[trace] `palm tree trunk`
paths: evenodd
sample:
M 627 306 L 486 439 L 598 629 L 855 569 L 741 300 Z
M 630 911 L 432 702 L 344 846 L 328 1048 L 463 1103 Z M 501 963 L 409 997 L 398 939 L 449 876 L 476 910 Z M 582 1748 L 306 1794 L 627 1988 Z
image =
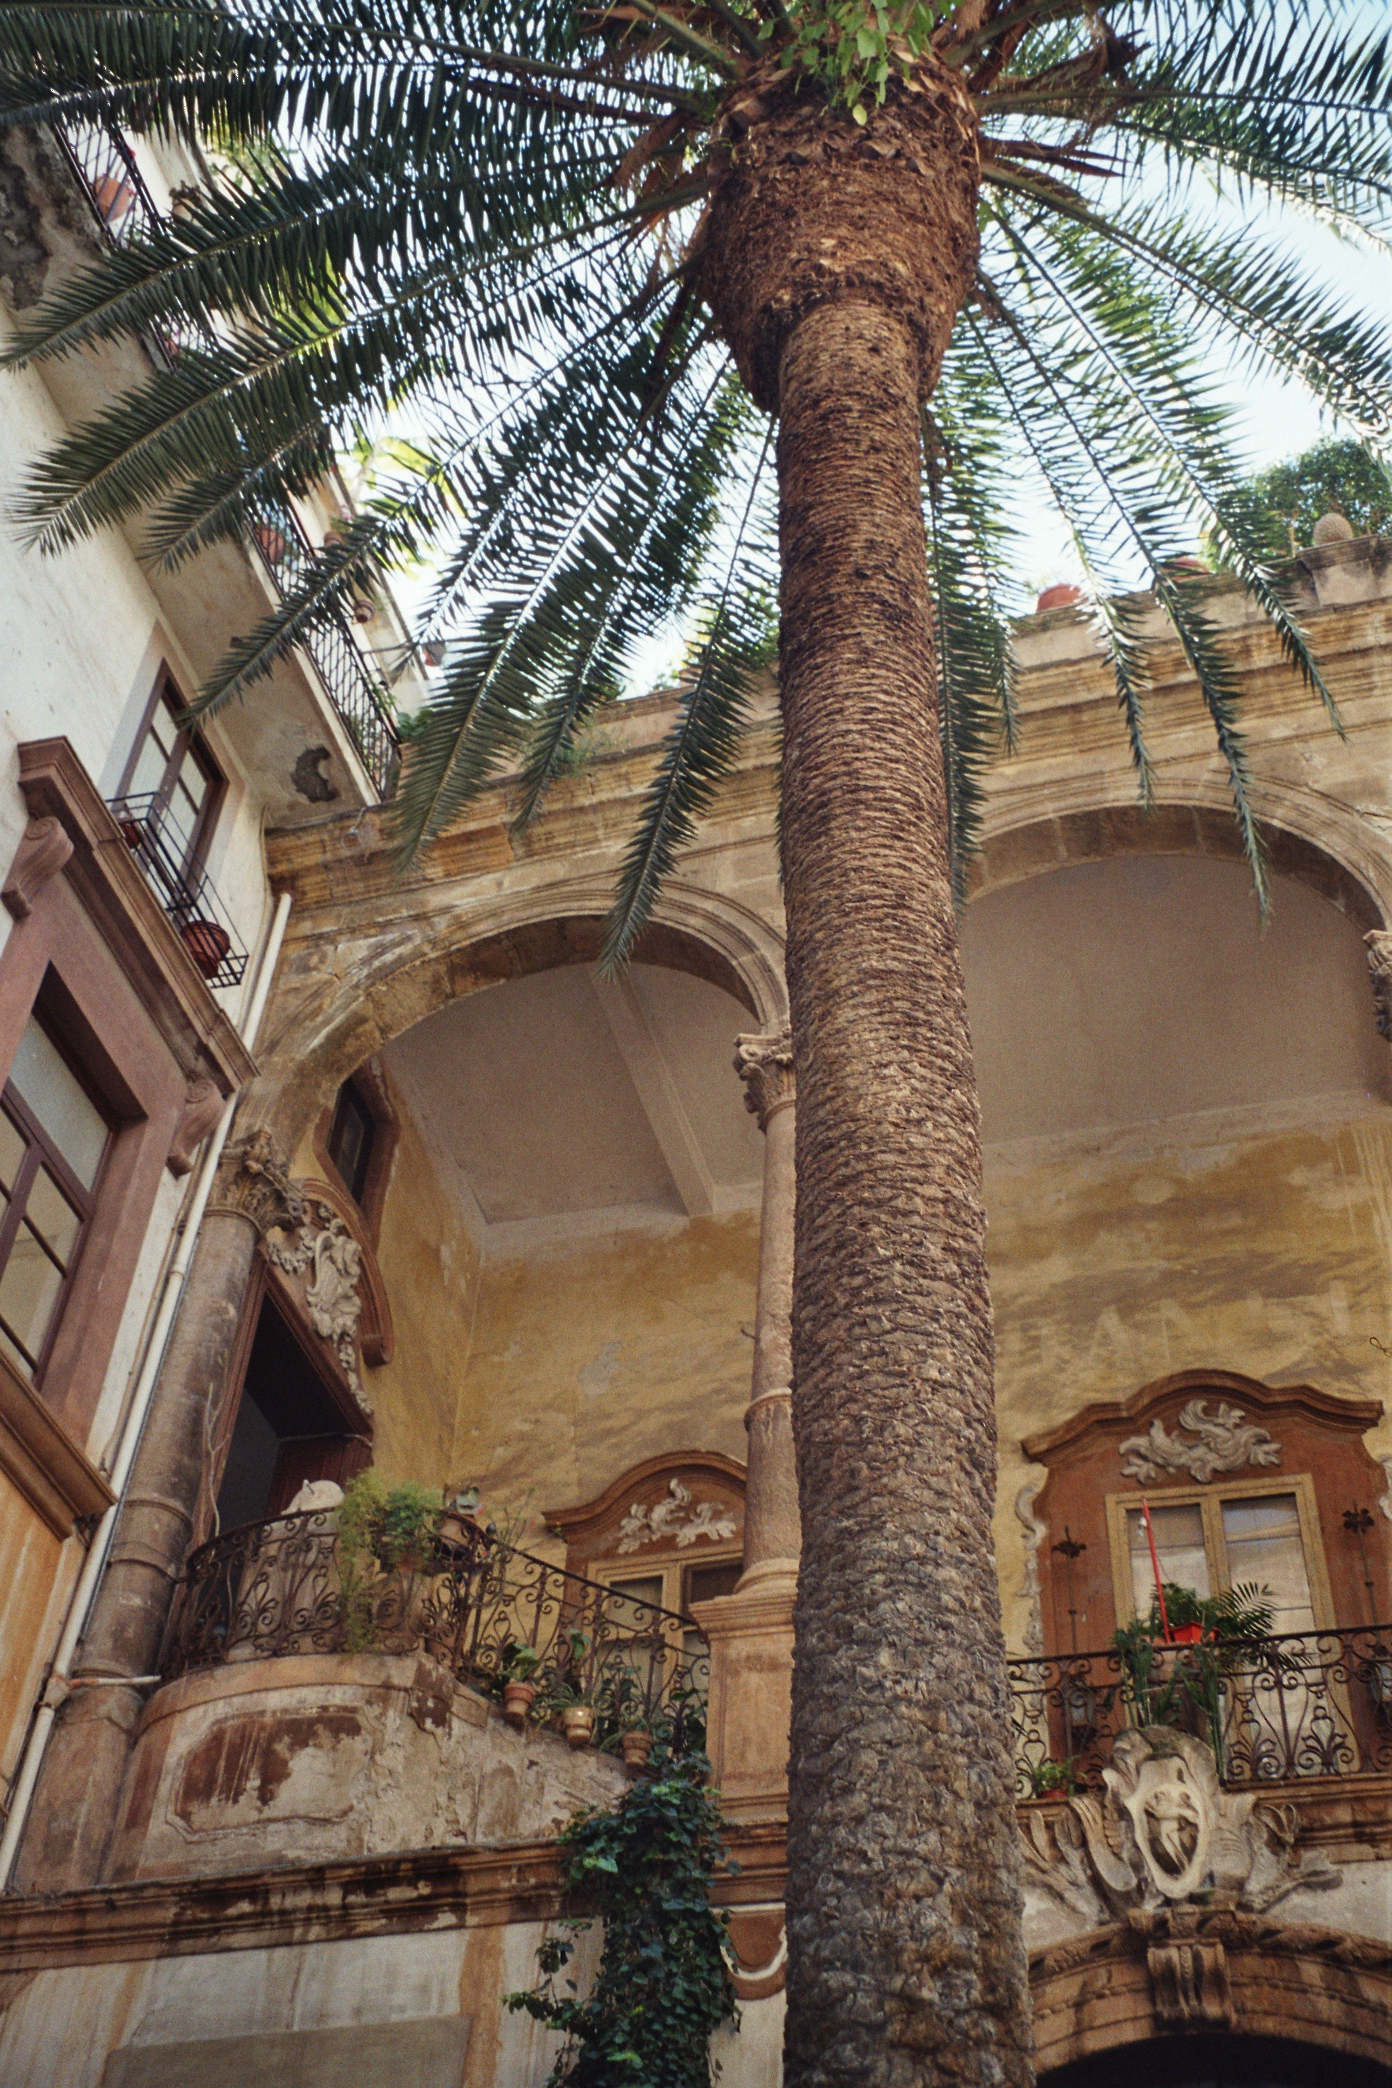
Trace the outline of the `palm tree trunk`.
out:
M 978 1111 L 951 893 L 921 489 L 919 419 L 975 268 L 980 167 L 975 110 L 958 74 L 925 58 L 860 128 L 770 61 L 731 94 L 705 240 L 705 293 L 753 397 L 779 418 L 783 760 L 782 829 L 792 1024 L 798 1087 L 793 1392 L 803 1536 L 797 1609 L 789 1820 L 787 2088 L 1019 2088 L 1031 2078 L 1028 1990 L 1022 1945 L 1008 1699 L 991 1528 L 996 1476 L 991 1317 L 985 1265 Z
M 791 333 L 782 352 L 778 456 L 782 561 L 783 842 L 792 1023 L 798 1076 L 794 1403 L 804 1533 L 797 1610 L 789 1837 L 788 2085 L 1023 2082 L 1030 2078 L 1028 1996 L 1021 1940 L 1009 1717 L 991 1528 L 996 1470 L 991 1328 L 980 1184 L 979 1118 L 950 884 L 920 482 L 917 348 L 903 319 L 875 304 L 837 303 L 816 307 Z

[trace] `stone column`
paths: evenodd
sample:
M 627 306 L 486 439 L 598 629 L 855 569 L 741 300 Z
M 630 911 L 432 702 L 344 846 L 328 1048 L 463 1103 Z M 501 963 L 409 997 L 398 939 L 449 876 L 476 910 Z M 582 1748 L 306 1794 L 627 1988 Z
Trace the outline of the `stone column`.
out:
M 793 1060 L 788 1033 L 737 1039 L 735 1066 L 746 1084 L 746 1104 L 757 1116 L 766 1138 L 752 1396 L 746 1420 L 749 1435 L 743 1573 L 734 1594 L 692 1607 L 710 1645 L 708 1744 L 725 1813 L 736 1821 L 778 1820 L 786 1814 L 793 1649 L 792 1613 L 801 1543 L 791 1412 L 791 1315 L 795 1185 Z
M 765 1138 L 760 1245 L 751 1404 L 746 1415 L 748 1444 L 742 1589 L 777 1580 L 795 1583 L 801 1541 L 791 1410 L 791 1315 L 794 1242 L 795 1170 L 795 1080 L 790 1036 L 786 1031 L 774 1036 L 740 1036 L 736 1041 L 735 1068 L 745 1085 L 745 1105 L 755 1114 Z
M 158 1661 L 174 1590 L 192 1537 L 208 1472 L 208 1445 L 225 1392 L 258 1242 L 268 1229 L 298 1224 L 303 1209 L 269 1135 L 260 1132 L 228 1149 L 214 1185 L 114 1535 L 108 1563 L 74 1670 L 76 1686 L 60 1713 L 46 1754 L 18 1864 L 20 1890 L 72 1890 L 99 1881 L 115 1820 L 134 1728 L 149 1691 L 122 1680 L 149 1675 Z

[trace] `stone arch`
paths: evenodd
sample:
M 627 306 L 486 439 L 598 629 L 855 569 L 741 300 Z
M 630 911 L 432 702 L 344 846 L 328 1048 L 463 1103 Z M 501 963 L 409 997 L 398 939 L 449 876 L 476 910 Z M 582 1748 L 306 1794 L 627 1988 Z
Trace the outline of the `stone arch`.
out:
M 1206 1978 L 1193 1983 L 1193 1993 L 1214 2012 L 1203 2020 L 1176 2021 L 1166 2006 L 1166 1985 L 1155 1973 L 1156 1942 L 1144 1915 L 1030 1953 L 1037 2066 L 1042 2088 L 1055 2071 L 1082 2059 L 1178 2034 L 1220 2029 L 1242 2036 L 1288 2040 L 1356 2060 L 1386 2063 L 1388 2022 L 1392 2017 L 1392 1948 L 1383 1942 L 1323 1926 L 1208 1909 L 1193 1916 L 1191 1949 L 1204 1953 Z
M 990 822 L 969 880 L 969 897 L 975 899 L 1010 884 L 1057 869 L 1122 856 L 1161 855 L 1199 856 L 1241 862 L 1243 846 L 1229 805 L 1196 797 L 1158 803 L 1149 811 L 1132 801 L 1078 806 L 1042 819 L 1013 824 L 1000 813 Z M 1261 825 L 1273 872 L 1305 883 L 1350 917 L 1363 932 L 1384 928 L 1392 918 L 1392 862 L 1367 822 L 1314 793 L 1287 788 L 1254 794 L 1262 809 Z
M 408 914 L 324 927 L 321 917 L 311 919 L 301 940 L 292 931 L 270 1011 L 270 1042 L 248 1111 L 288 1148 L 347 1076 L 388 1043 L 455 999 L 540 971 L 597 959 L 613 882 L 606 877 L 575 880 L 548 892 L 512 893 L 443 912 L 436 906 L 412 923 Z M 635 961 L 681 970 L 720 987 L 747 1009 L 752 1030 L 772 1032 L 788 1021 L 782 936 L 764 917 L 720 894 L 675 881 L 666 888 L 634 951 Z

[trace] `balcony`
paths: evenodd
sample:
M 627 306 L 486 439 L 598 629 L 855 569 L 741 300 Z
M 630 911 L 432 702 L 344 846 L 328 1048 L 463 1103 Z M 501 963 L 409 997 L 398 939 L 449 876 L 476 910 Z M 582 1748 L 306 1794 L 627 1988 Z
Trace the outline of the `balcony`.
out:
M 198 969 L 212 986 L 225 988 L 240 985 L 249 960 L 226 909 L 206 871 L 187 861 L 181 837 L 173 827 L 166 802 L 156 794 L 140 794 L 109 800 L 107 804 L 131 853 Z
M 1099 1786 L 1117 1734 L 1127 1725 L 1169 1725 L 1188 1732 L 1212 1746 L 1224 1784 L 1235 1788 L 1392 1772 L 1392 1625 L 1374 1625 L 1271 1637 L 1221 1648 L 1155 1645 L 1142 1659 L 1115 1649 L 1009 1662 L 1018 1797 L 1023 1800 Z
M 380 798 L 388 796 L 399 760 L 399 742 L 390 692 L 353 639 L 346 618 L 339 616 L 303 636 L 301 644 Z M 59 143 L 109 243 L 120 248 L 158 221 L 160 214 L 129 145 L 117 130 L 71 121 L 58 131 Z M 259 564 L 281 599 L 300 583 L 315 549 L 297 517 L 285 504 L 266 502 L 260 506 L 249 533 Z M 177 358 L 181 342 L 192 338 L 189 332 L 145 332 L 145 344 L 156 361 L 167 367 Z
M 360 1561 L 345 1563 L 338 1543 L 336 1510 L 290 1514 L 222 1534 L 191 1553 L 176 1601 L 161 1670 L 166 1681 L 220 1667 L 316 1654 L 421 1654 L 467 1688 L 503 1702 L 509 1724 L 563 1729 L 574 1748 L 578 1721 L 582 1744 L 618 1753 L 625 1733 L 657 1735 L 678 1752 L 704 1745 L 708 1667 L 706 1642 L 690 1620 L 582 1578 L 460 1523 L 453 1542 L 442 1534 L 421 1561 L 378 1567 L 364 1580 Z

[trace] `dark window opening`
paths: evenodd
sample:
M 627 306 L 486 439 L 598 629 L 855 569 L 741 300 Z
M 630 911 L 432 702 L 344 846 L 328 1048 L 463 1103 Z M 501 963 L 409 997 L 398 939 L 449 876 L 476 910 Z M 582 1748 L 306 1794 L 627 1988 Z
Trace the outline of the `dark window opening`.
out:
M 371 1461 L 371 1443 L 353 1431 L 273 1303 L 262 1302 L 217 1499 L 219 1528 L 224 1531 L 281 1514 L 306 1481 L 328 1479 L 343 1485 Z
M 327 1142 L 329 1156 L 345 1187 L 360 1206 L 366 1189 L 376 1129 L 373 1113 L 353 1082 L 349 1079 L 339 1089 Z
M 743 1571 L 742 1560 L 736 1559 L 704 1565 L 691 1565 L 684 1568 L 682 1588 L 682 1611 L 687 1614 L 691 1604 L 725 1597 L 733 1593 Z
M 1247 2035 L 1201 2033 L 1119 2046 L 1040 2075 L 1040 2088 L 1145 2088 L 1333 2088 L 1392 2088 L 1392 2070 L 1374 2061 L 1291 2039 Z
M 33 1014 L 21 1036 L 0 1101 L 0 1346 L 32 1382 L 39 1383 L 75 1273 L 95 1203 L 98 1182 L 113 1128 L 56 1039 Z

